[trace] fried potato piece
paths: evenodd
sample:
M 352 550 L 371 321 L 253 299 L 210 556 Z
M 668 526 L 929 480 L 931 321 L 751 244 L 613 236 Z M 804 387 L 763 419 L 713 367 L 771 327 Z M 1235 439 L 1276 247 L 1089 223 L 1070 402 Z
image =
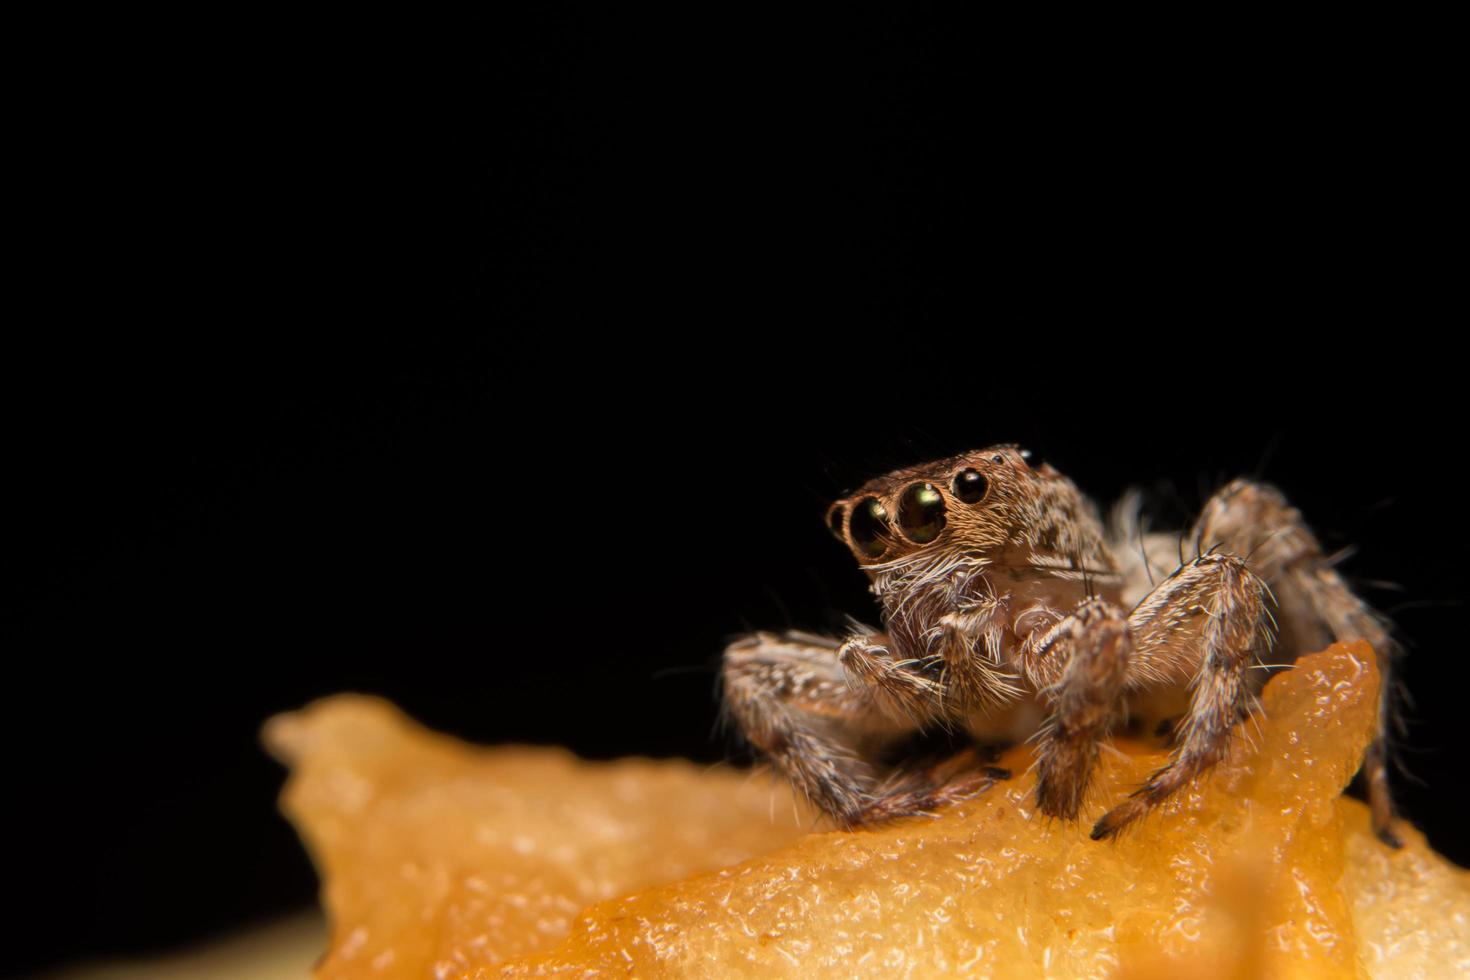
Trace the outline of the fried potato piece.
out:
M 1355 643 L 1310 656 L 1266 686 L 1264 716 L 1246 727 L 1233 758 L 1115 843 L 1091 842 L 1090 823 L 1162 762 L 1162 756 L 1133 745 L 1106 754 L 1087 811 L 1077 825 L 1047 821 L 1032 810 L 1030 774 L 936 814 L 862 831 L 808 833 L 784 798 L 771 810 L 771 783 L 675 763 L 588 764 L 542 750 L 473 750 L 416 730 L 377 701 L 330 701 L 273 722 L 268 740 L 295 768 L 285 799 L 323 871 L 335 941 L 318 977 L 440 977 L 466 980 L 543 975 L 1129 977 L 1393 977 L 1462 975 L 1470 966 L 1470 873 L 1448 864 L 1405 825 L 1406 848 L 1391 852 L 1372 836 L 1364 806 L 1341 796 L 1371 735 L 1379 683 L 1371 649 Z M 1019 748 L 1001 762 L 1022 774 L 1031 758 Z

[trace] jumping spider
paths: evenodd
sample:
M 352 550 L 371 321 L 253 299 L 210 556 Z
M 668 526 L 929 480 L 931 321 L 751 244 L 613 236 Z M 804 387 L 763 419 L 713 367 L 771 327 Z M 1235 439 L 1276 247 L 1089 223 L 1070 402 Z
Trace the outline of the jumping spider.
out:
M 839 825 L 852 826 L 916 813 L 985 789 L 1009 773 L 972 764 L 959 775 L 884 769 L 883 752 L 898 740 L 934 728 L 957 730 L 988 744 L 1034 738 L 1037 748 L 1036 805 L 1043 814 L 1074 820 L 1082 807 L 1101 744 L 1119 718 L 1181 711 L 1169 761 L 1091 829 L 1094 840 L 1113 836 L 1223 759 L 1236 726 L 1254 710 L 1267 665 L 1285 664 L 1336 639 L 1365 638 L 1377 652 L 1386 690 L 1398 648 L 1384 622 L 1342 580 L 1297 512 L 1275 488 L 1237 479 L 1210 498 L 1189 537 L 1194 556 L 1184 557 L 1178 535 L 1142 533 L 1136 499 L 1124 498 L 1106 529 L 1095 508 L 1068 478 L 1013 446 L 998 446 L 880 476 L 830 507 L 827 524 L 861 563 L 881 606 L 885 632 L 856 627 L 842 641 L 799 632 L 751 634 L 727 647 L 723 667 L 726 708 L 748 739 Z M 1375 828 L 1382 839 L 1395 845 L 1384 739 L 1387 700 L 1363 767 Z

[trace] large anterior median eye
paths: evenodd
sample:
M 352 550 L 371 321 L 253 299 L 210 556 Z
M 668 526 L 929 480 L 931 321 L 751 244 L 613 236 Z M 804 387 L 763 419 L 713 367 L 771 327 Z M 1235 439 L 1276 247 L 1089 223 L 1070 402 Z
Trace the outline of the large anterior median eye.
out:
M 909 539 L 920 544 L 932 541 L 938 536 L 945 523 L 945 506 L 943 496 L 931 483 L 913 484 L 905 490 L 899 504 L 898 524 Z
M 848 526 L 853 544 L 864 555 L 871 558 L 880 557 L 887 549 L 886 537 L 888 532 L 887 522 L 888 516 L 885 508 L 876 498 L 868 497 L 858 502 L 852 512 Z
M 963 502 L 971 504 L 980 502 L 986 495 L 988 488 L 988 481 L 984 475 L 973 469 L 965 469 L 956 475 L 953 482 L 953 491 L 956 497 Z

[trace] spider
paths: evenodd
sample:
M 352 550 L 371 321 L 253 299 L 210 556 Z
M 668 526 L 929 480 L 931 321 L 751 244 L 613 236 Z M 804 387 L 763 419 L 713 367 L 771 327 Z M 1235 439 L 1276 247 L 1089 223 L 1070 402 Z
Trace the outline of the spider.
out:
M 1386 623 L 1347 587 L 1300 516 L 1277 489 L 1244 479 L 1230 483 L 1208 500 L 1191 534 L 1193 557 L 1183 556 L 1178 535 L 1143 533 L 1135 494 L 1123 499 L 1106 528 L 1093 504 L 1059 471 L 1006 444 L 881 475 L 830 507 L 827 524 L 859 561 L 881 606 L 884 631 L 856 626 L 841 640 L 800 632 L 756 632 L 726 648 L 722 669 L 726 711 L 748 739 L 840 826 L 850 827 L 929 811 L 943 803 L 982 791 L 1010 773 L 986 766 L 967 766 L 958 776 L 884 766 L 885 751 L 914 734 L 942 727 L 991 744 L 1033 739 L 1036 746 L 1036 806 L 1046 815 L 1071 820 L 1079 816 L 1102 743 L 1121 719 L 1179 711 L 1169 760 L 1091 828 L 1094 840 L 1114 836 L 1227 756 L 1234 728 L 1255 710 L 1268 665 L 1283 665 L 1336 639 L 1365 638 L 1376 650 L 1385 684 L 1400 650 Z M 1382 840 L 1397 847 L 1387 773 L 1387 696 L 1380 705 L 1379 735 L 1366 753 L 1364 772 L 1375 829 Z

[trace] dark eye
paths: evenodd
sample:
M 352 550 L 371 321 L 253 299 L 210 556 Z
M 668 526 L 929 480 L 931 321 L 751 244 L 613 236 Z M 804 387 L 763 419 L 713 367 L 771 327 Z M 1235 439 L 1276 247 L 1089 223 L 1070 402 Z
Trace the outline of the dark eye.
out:
M 936 539 L 945 524 L 945 506 L 943 497 L 933 485 L 926 483 L 912 485 L 906 489 L 899 503 L 898 524 L 909 539 L 917 543 L 926 543 Z
M 888 517 L 885 507 L 875 498 L 869 497 L 859 502 L 855 507 L 849 521 L 849 530 L 853 543 L 862 554 L 871 558 L 880 557 L 887 549 L 887 543 L 884 539 L 887 533 L 887 523 Z
M 1037 454 L 1030 450 L 1023 449 L 1018 452 L 1021 457 L 1033 470 L 1040 470 L 1044 464 L 1044 460 Z
M 846 515 L 844 507 L 840 504 L 834 504 L 829 510 L 826 517 L 826 523 L 831 533 L 839 540 L 844 540 L 844 524 Z
M 985 496 L 988 490 L 988 482 L 985 476 L 973 469 L 965 469 L 956 475 L 953 482 L 953 490 L 956 497 L 963 502 L 971 504 L 980 502 Z

